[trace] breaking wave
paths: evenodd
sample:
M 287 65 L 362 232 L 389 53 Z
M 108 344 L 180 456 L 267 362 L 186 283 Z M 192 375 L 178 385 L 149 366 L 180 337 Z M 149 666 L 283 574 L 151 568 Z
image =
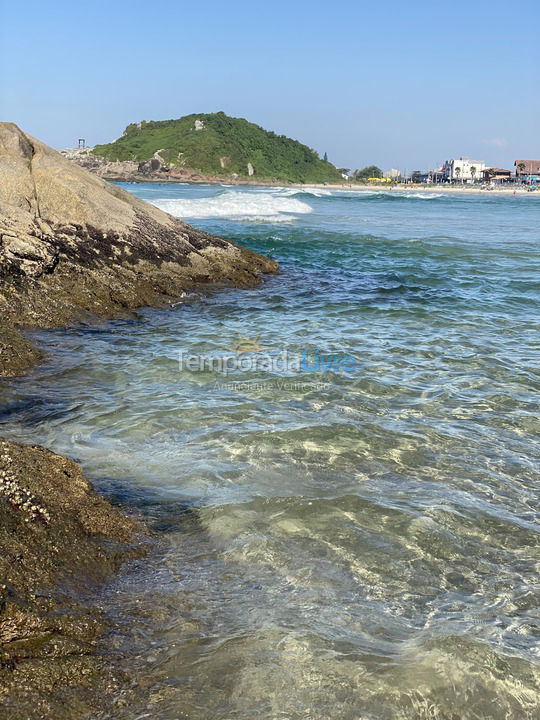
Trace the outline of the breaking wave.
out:
M 429 200 L 441 198 L 445 194 L 434 192 L 417 192 L 393 190 L 365 189 L 353 189 L 349 190 L 335 190 L 332 196 L 337 199 L 343 198 L 352 199 L 374 199 L 379 200 L 414 199 Z
M 274 187 L 271 189 L 277 192 L 282 197 L 294 197 L 292 196 L 302 195 L 314 197 L 323 197 L 332 196 L 333 194 L 332 190 L 321 188 L 296 188 Z
M 290 195 L 286 194 L 273 192 L 247 192 L 226 190 L 212 197 L 193 199 L 158 199 L 153 201 L 156 206 L 177 217 L 184 218 L 223 218 L 243 221 L 276 222 L 288 222 L 294 220 L 296 216 L 310 213 L 314 210 L 310 205 Z

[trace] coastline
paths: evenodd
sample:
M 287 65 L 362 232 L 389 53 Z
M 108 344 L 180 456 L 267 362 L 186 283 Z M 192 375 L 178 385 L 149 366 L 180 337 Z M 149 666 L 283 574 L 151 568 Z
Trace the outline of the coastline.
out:
M 226 178 L 221 179 L 211 178 L 192 179 L 188 180 L 173 177 L 145 176 L 108 176 L 103 178 L 110 182 L 134 184 L 146 183 L 150 184 L 193 185 L 218 185 L 236 187 L 248 186 L 259 187 L 281 187 L 302 189 L 333 190 L 362 193 L 373 192 L 405 193 L 409 194 L 418 193 L 452 195 L 480 195 L 487 196 L 494 195 L 508 197 L 524 196 L 535 198 L 540 198 L 540 191 L 529 191 L 525 188 L 501 187 L 495 187 L 488 189 L 475 186 L 430 185 L 399 184 L 393 185 L 376 183 L 363 185 L 348 183 L 310 184 L 281 182 L 276 180 L 242 180 Z
M 185 185 L 212 185 L 270 187 L 282 186 L 287 188 L 310 189 L 321 189 L 356 192 L 425 193 L 455 194 L 459 195 L 478 194 L 484 195 L 540 197 L 540 191 L 529 192 L 526 186 L 508 187 L 494 186 L 488 189 L 478 185 L 454 185 L 438 184 L 434 185 L 416 184 L 370 183 L 361 184 L 354 182 L 345 181 L 338 183 L 296 183 L 284 181 L 241 177 L 211 176 L 185 170 L 170 170 L 140 171 L 138 163 L 131 161 L 107 161 L 102 158 L 92 156 L 88 149 L 82 150 L 65 149 L 58 151 L 70 162 L 109 182 L 118 183 L 178 184 Z
M 124 717 L 124 713 L 130 712 L 133 706 L 137 703 L 140 698 L 136 697 L 134 703 L 129 688 L 125 692 L 122 677 L 120 677 L 109 687 L 101 685 L 103 680 L 110 671 L 110 665 L 106 664 L 105 660 L 112 659 L 114 668 L 114 657 L 104 658 L 97 653 L 96 649 L 100 647 L 107 652 L 108 648 L 108 641 L 106 637 L 102 643 L 98 638 L 93 639 L 89 638 L 88 644 L 85 638 L 75 635 L 75 637 L 69 637 L 65 642 L 63 638 L 58 638 L 58 633 L 57 626 L 52 626 L 53 630 L 49 630 L 52 625 L 45 620 L 44 624 L 37 627 L 42 628 L 46 628 L 46 632 L 52 632 L 52 638 L 44 644 L 44 659 L 37 658 L 34 662 L 34 658 L 23 658 L 21 665 L 23 670 L 25 665 L 27 669 L 32 674 L 32 663 L 40 663 L 44 665 L 49 663 L 49 656 L 45 655 L 50 649 L 52 645 L 59 648 L 58 650 L 53 650 L 53 652 L 65 652 L 65 656 L 54 657 L 52 665 L 55 667 L 61 666 L 69 672 L 71 677 L 78 681 L 77 678 L 84 679 L 84 673 L 90 671 L 97 685 L 85 686 L 83 693 L 87 699 L 86 701 L 84 697 L 80 700 L 78 687 L 71 696 L 71 690 L 68 699 L 69 703 L 71 697 L 75 698 L 79 708 L 81 702 L 94 703 L 94 696 L 101 700 L 103 698 L 106 703 L 110 702 L 108 709 L 110 714 L 106 717 Z M 410 202 L 407 200 L 401 200 L 397 203 L 378 203 L 378 199 L 376 195 L 372 201 L 368 199 L 360 201 L 355 200 L 351 202 L 347 201 L 347 206 L 358 205 L 362 207 L 366 204 L 393 209 L 397 216 L 397 223 L 403 222 L 403 212 L 406 205 L 410 205 L 411 209 L 423 214 L 425 204 L 422 200 Z M 153 566 L 158 568 L 164 566 L 160 561 L 159 551 L 156 553 L 154 547 L 148 558 L 144 558 L 140 563 L 135 564 L 133 576 L 137 582 L 137 586 L 135 590 L 135 597 L 139 596 L 141 584 L 141 579 L 144 578 L 145 568 L 150 568 Z M 110 595 L 104 603 L 103 603 L 113 621 L 110 625 L 111 632 L 114 634 L 117 640 L 122 640 L 122 632 L 117 633 L 115 629 L 115 621 L 119 621 L 120 627 L 125 619 L 130 620 L 130 616 L 128 612 L 124 615 L 122 609 L 117 615 L 113 608 L 115 608 L 114 599 L 110 603 Z M 122 647 L 126 647 L 126 651 L 118 664 L 121 668 L 123 660 L 128 672 L 132 672 L 137 663 L 133 659 L 137 657 L 137 652 L 132 652 L 128 642 Z M 19 710 L 21 716 L 17 717 L 15 709 L 10 709 L 9 720 L 24 720 L 28 720 L 33 717 L 32 712 L 33 706 L 30 708 L 27 702 L 25 710 Z M 202 702 L 203 706 L 207 697 L 210 693 L 203 684 L 204 680 L 204 669 L 199 665 L 193 669 L 193 676 L 197 678 L 198 685 L 203 687 L 204 699 Z M 177 677 L 172 676 L 175 678 L 171 682 L 171 687 L 174 683 L 175 688 L 179 693 L 176 700 L 176 706 L 184 708 L 184 704 L 186 700 L 185 696 L 181 697 L 180 693 L 184 693 L 183 680 L 178 681 Z M 436 202 L 437 207 L 436 212 L 447 212 L 449 217 L 456 212 L 457 205 L 449 202 Z M 64 719 L 68 717 L 80 717 L 83 713 L 70 715 L 66 715 L 65 710 L 54 708 L 54 712 L 48 710 L 45 716 L 52 716 Z M 510 215 L 511 213 L 520 206 L 523 210 L 527 204 L 517 202 L 513 204 L 500 203 L 501 206 L 506 204 L 506 208 Z M 323 197 L 322 200 L 315 198 L 310 199 L 315 207 L 319 201 L 322 206 L 326 206 L 334 202 L 327 197 Z M 195 312 L 189 313 L 194 316 L 199 316 L 194 322 L 199 325 L 204 332 L 208 332 L 206 324 L 200 322 L 200 315 L 197 309 L 193 308 Z M 148 480 L 148 476 L 144 470 L 144 475 L 140 472 L 138 481 L 143 488 L 149 486 Z M 121 708 L 119 704 L 114 704 L 114 700 L 118 698 L 118 688 L 120 685 L 122 695 L 120 695 L 122 702 L 127 701 L 128 707 Z M 15 676 L 9 666 L 10 659 L 6 657 L 6 663 L 8 666 L 4 669 L 9 680 L 13 681 Z M 174 565 L 181 569 L 180 574 L 180 582 L 182 582 L 182 576 L 186 567 L 183 565 L 184 557 Z M 218 593 L 213 593 L 215 600 L 216 594 L 219 603 L 217 610 L 222 618 L 222 598 Z M 182 637 L 189 633 L 189 624 L 188 627 L 188 633 L 185 632 L 186 624 L 182 624 L 178 631 L 178 635 Z M 365 525 L 365 519 L 368 515 L 363 513 L 359 515 L 358 527 Z M 98 358 L 98 363 L 103 367 L 106 365 L 99 351 L 92 355 Z M 488 216 L 490 213 L 490 203 L 484 203 L 480 202 L 477 206 L 484 205 L 484 210 Z M 193 605 L 198 605 L 202 599 L 202 593 L 194 596 Z M 44 465 L 45 455 L 39 455 L 39 466 L 40 472 Z M 293 247 L 294 243 L 294 235 L 286 236 L 289 240 L 288 245 Z M 422 317 L 419 322 L 419 328 L 425 327 L 425 313 Z M 84 648 L 84 652 L 89 653 L 83 657 L 76 655 L 80 648 Z M 39 520 L 34 525 L 34 530 L 43 531 Z M 212 421 L 212 415 L 203 419 L 205 428 L 209 425 L 208 420 Z M 156 188 L 147 188 L 148 192 L 147 197 L 151 196 L 153 190 L 155 194 Z M 129 388 L 130 383 L 121 380 L 116 385 L 125 385 Z M 443 266 L 447 265 L 447 259 L 443 258 L 441 266 L 444 272 L 446 268 Z M 90 385 L 94 391 L 98 388 L 95 382 L 91 380 Z M 181 446 L 183 443 L 181 439 L 178 443 L 178 438 L 174 437 L 173 442 Z M 151 709 L 146 707 L 141 702 L 141 714 L 146 710 Z M 268 318 L 268 314 L 265 309 L 264 314 L 260 315 L 260 319 Z M 344 498 L 345 508 L 352 502 L 347 498 Z M 130 459 L 130 465 L 135 467 L 136 463 L 135 459 Z M 121 584 L 124 576 L 124 571 L 118 578 L 118 580 Z M 51 367 L 55 367 L 55 358 L 53 353 Z M 326 670 L 323 665 L 323 672 L 320 677 L 326 677 Z M 96 617 L 95 622 L 97 624 L 101 622 L 102 618 Z M 355 243 L 348 243 L 353 250 L 355 250 Z M 338 277 L 335 283 L 339 288 L 340 279 Z M 161 310 L 157 315 L 162 318 L 164 313 Z M 193 398 L 193 390 L 189 387 L 189 393 Z M 262 512 L 265 513 L 267 506 L 262 507 Z M 418 245 L 416 249 L 422 252 L 422 248 Z M 94 477 L 103 477 L 98 472 Z M 195 573 L 200 569 L 195 564 Z M 130 573 L 131 568 L 129 565 L 126 573 Z M 94 621 L 93 615 L 89 616 L 85 614 L 84 617 L 90 617 Z M 291 546 L 295 551 L 296 549 L 291 540 Z M 225 328 L 228 324 L 228 320 L 225 318 Z M 190 438 L 190 452 L 193 446 Z M 99 453 L 103 455 L 103 450 L 101 446 Z M 175 601 L 175 606 L 181 607 L 176 600 Z M 59 462 L 65 462 L 63 458 L 59 458 Z M 145 696 L 145 691 L 143 688 L 141 695 Z M 410 256 L 416 258 L 419 256 L 414 254 Z M 206 715 L 210 716 L 213 714 L 209 711 Z M 113 587 L 114 589 L 114 576 L 112 576 Z M 134 621 L 136 627 L 137 619 L 135 616 Z M 286 667 L 287 672 L 290 672 L 290 667 Z M 26 646 L 31 648 L 30 652 L 33 652 L 30 644 Z M 242 237 L 240 232 L 235 236 Z M 305 286 L 309 287 L 310 283 L 308 281 Z M 69 606 L 66 613 L 69 617 Z M 274 686 L 268 685 L 271 691 Z M 203 191 L 202 195 L 210 194 Z M 162 661 L 158 658 L 157 665 Z M 227 237 L 226 230 L 222 230 Z M 227 305 L 227 298 L 223 304 Z M 127 343 L 132 344 L 129 338 Z M 71 451 L 67 449 L 68 456 Z M 213 194 L 217 190 L 214 187 Z M 220 188 L 218 194 L 222 194 Z M 310 303 L 309 297 L 306 303 Z M 20 702 L 17 700 L 17 708 Z M 47 386 L 49 383 L 49 379 L 47 379 Z M 177 194 L 182 195 L 183 191 Z M 308 315 L 311 308 L 308 308 Z M 366 262 L 363 257 L 362 262 Z M 237 297 L 241 294 L 237 292 Z M 75 394 L 71 392 L 71 397 Z M 163 478 L 166 473 L 162 473 Z M 186 714 L 190 714 L 188 709 Z M 381 251 L 376 250 L 377 254 Z M 190 461 L 187 466 L 192 464 Z M 142 697 L 143 701 L 147 698 Z M 65 610 L 62 606 L 62 612 Z M 149 403 L 152 404 L 151 398 Z M 158 712 L 155 713 L 157 718 Z M 452 298 L 449 302 L 453 302 Z M 61 432 L 65 433 L 65 429 Z M 109 463 L 109 459 L 105 462 Z M 159 707 L 158 703 L 155 707 Z M 471 202 L 474 208 L 474 203 Z M 283 306 L 280 301 L 280 306 Z M 131 478 L 128 482 L 131 483 Z M 196 591 L 199 592 L 199 587 Z M 116 590 L 111 591 L 116 593 Z M 83 641 L 84 645 L 80 644 Z M 155 680 L 155 675 L 152 676 Z M 165 540 L 164 546 L 167 542 Z M 338 206 L 340 203 L 336 203 Z M 275 304 L 275 301 L 271 301 Z M 165 315 L 169 315 L 167 312 Z M 146 494 L 146 491 L 142 491 Z M 496 201 L 494 204 L 497 205 Z M 42 621 L 38 618 L 41 623 Z M 457 211 L 459 213 L 459 208 Z
M 277 272 L 277 262 L 197 229 L 161 211 L 69 162 L 54 150 L 25 134 L 13 123 L 0 123 L 0 374 L 0 379 L 22 375 L 43 359 L 43 353 L 24 336 L 23 329 L 58 327 L 129 315 L 133 309 L 146 306 L 166 307 L 179 300 L 185 290 L 253 287 L 261 282 L 263 274 Z M 149 530 L 125 508 L 116 509 L 94 489 L 77 463 L 37 445 L 24 445 L 0 437 L 0 702 L 10 720 L 50 717 L 73 720 L 97 711 L 106 712 L 129 684 L 129 679 L 115 672 L 114 655 L 101 638 L 115 631 L 107 617 L 93 606 L 96 591 L 124 561 L 141 555 L 149 546 Z
M 540 197 L 540 192 L 536 191 L 530 192 L 526 189 L 518 188 L 508 188 L 496 187 L 489 189 L 476 186 L 428 185 L 401 184 L 393 185 L 385 184 L 353 185 L 345 184 L 339 184 L 299 186 L 302 187 L 310 187 L 320 189 L 331 189 L 361 192 L 380 191 L 400 193 L 416 193 L 470 195 L 472 194 L 488 196 L 492 195 L 505 196 L 517 196 Z

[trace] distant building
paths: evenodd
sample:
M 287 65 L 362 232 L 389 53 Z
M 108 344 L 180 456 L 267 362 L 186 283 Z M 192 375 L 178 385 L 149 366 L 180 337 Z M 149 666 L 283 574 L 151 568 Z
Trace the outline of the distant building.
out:
M 482 178 L 484 182 L 491 183 L 499 183 L 508 182 L 512 180 L 512 171 L 500 168 L 485 168 L 482 173 Z
M 432 168 L 427 170 L 416 170 L 412 171 L 409 180 L 414 183 L 419 184 L 428 184 L 446 182 L 442 168 Z
M 540 160 L 516 160 L 514 163 L 516 177 L 522 181 L 540 182 Z
M 423 184 L 427 183 L 431 181 L 431 176 L 429 172 L 424 172 L 420 170 L 414 170 L 411 174 L 411 182 L 418 184 Z
M 397 180 L 401 177 L 401 173 L 399 169 L 392 168 L 383 173 L 383 177 L 392 180 Z
M 443 175 L 446 182 L 464 182 L 466 183 L 477 182 L 481 180 L 483 171 L 487 168 L 483 161 L 475 161 L 461 156 L 459 159 L 453 159 L 445 162 L 443 168 Z
M 445 174 L 444 170 L 444 166 L 436 168 L 430 171 L 431 178 L 430 182 L 435 183 L 442 183 L 446 182 Z

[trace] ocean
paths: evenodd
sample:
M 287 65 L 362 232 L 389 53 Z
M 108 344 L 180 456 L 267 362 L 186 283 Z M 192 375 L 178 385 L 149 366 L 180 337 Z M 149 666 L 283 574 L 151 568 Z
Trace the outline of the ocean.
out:
M 40 444 L 77 459 L 100 491 L 145 515 L 157 535 L 157 548 L 150 558 L 132 564 L 104 590 L 99 600 L 123 628 L 114 641 L 141 695 L 141 707 L 128 717 L 203 720 L 406 720 L 520 719 L 539 717 L 538 523 L 540 452 L 540 203 L 529 197 L 284 188 L 125 184 L 128 190 L 191 223 L 279 260 L 281 270 L 255 289 L 188 292 L 170 309 L 142 309 L 133 317 L 31 334 L 48 354 L 48 361 L 23 378 L 1 382 L 0 435 Z

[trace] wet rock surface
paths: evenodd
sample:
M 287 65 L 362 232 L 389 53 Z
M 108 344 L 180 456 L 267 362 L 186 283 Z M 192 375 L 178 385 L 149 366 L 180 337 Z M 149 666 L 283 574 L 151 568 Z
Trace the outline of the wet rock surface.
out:
M 120 698 L 125 679 L 114 668 L 114 659 L 106 654 L 100 640 L 108 628 L 107 617 L 88 601 L 93 592 L 122 561 L 138 556 L 147 548 L 143 525 L 98 497 L 76 463 L 38 446 L 26 446 L 0 439 L 0 627 L 0 718 L 77 717 L 89 716 Z
M 0 376 L 18 376 L 42 358 L 20 330 L 26 327 L 54 327 L 78 321 L 125 314 L 135 307 L 171 303 L 186 289 L 252 286 L 260 282 L 262 274 L 277 271 L 276 262 L 198 230 L 93 175 L 9 123 L 0 123 Z M 26 446 L 0 439 L 0 719 L 18 720 L 122 717 L 130 680 L 115 668 L 114 655 L 102 638 L 114 630 L 94 601 L 97 588 L 122 561 L 140 555 L 147 544 L 143 526 L 98 497 L 76 463 L 38 446 Z

